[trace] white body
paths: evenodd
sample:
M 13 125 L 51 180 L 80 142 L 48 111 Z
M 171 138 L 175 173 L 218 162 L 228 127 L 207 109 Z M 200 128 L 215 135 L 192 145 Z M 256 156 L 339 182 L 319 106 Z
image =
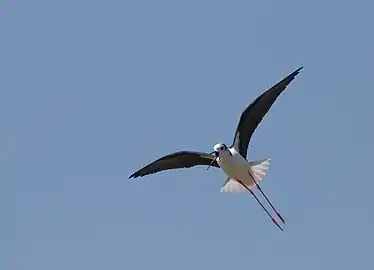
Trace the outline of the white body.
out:
M 217 162 L 220 166 L 222 170 L 226 173 L 228 177 L 221 190 L 223 192 L 236 192 L 246 190 L 238 180 L 248 187 L 248 188 L 252 188 L 255 184 L 253 176 L 257 183 L 263 179 L 265 175 L 270 163 L 270 159 L 266 159 L 249 162 L 233 147 L 231 148 L 222 149 L 222 144 L 218 144 L 214 146 L 214 150 L 218 152 Z

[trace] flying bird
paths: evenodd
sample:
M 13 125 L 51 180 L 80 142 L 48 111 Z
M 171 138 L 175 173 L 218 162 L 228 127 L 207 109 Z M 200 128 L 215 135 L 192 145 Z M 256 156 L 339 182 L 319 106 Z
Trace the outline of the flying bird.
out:
M 259 181 L 264 179 L 270 163 L 270 159 L 257 160 L 248 162 L 247 157 L 248 146 L 254 132 L 275 101 L 297 75 L 303 67 L 300 67 L 256 98 L 253 102 L 248 105 L 242 113 L 236 130 L 232 144 L 229 146 L 223 143 L 214 144 L 213 152 L 209 153 L 194 151 L 179 151 L 164 156 L 145 166 L 129 176 L 129 179 L 140 177 L 171 169 L 188 168 L 200 165 L 206 165 L 208 170 L 212 166 L 220 169 L 228 176 L 221 188 L 221 192 L 238 192 L 246 189 L 252 195 L 276 226 L 283 231 L 282 228 L 276 220 L 269 212 L 255 194 L 251 188 L 257 187 L 283 224 L 285 224 L 285 220 L 270 201 L 259 185 Z

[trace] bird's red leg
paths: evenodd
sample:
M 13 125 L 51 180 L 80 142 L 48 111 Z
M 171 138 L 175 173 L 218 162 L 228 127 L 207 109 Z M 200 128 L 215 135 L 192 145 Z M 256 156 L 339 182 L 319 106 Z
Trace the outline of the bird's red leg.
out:
M 280 226 L 275 219 L 268 211 L 257 197 L 252 190 L 245 185 L 240 181 L 238 181 L 241 185 L 247 189 L 256 200 L 261 206 L 263 209 L 271 219 L 276 226 L 282 231 L 284 230 L 280 227 Z
M 285 223 L 285 221 L 281 214 L 277 211 L 273 205 L 264 193 L 259 185 L 255 179 L 252 175 L 250 171 L 249 173 L 252 179 L 256 185 L 256 186 L 260 191 L 265 198 L 267 202 L 268 202 L 279 218 L 282 222 L 284 225 Z

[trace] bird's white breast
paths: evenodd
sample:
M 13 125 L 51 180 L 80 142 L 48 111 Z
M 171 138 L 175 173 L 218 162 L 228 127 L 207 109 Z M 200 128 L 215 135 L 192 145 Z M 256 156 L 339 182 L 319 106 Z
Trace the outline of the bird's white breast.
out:
M 217 161 L 223 171 L 231 178 L 238 179 L 242 179 L 243 177 L 248 175 L 249 164 L 248 163 L 245 158 L 244 158 L 237 152 L 235 148 L 230 148 L 231 155 L 227 152 L 221 152 L 218 158 L 217 157 Z

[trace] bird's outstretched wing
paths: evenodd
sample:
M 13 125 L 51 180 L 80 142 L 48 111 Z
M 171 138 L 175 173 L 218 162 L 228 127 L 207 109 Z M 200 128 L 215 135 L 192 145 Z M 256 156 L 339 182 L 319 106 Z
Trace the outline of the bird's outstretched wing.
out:
M 243 112 L 241 116 L 237 127 L 232 146 L 234 146 L 245 159 L 247 156 L 248 145 L 255 130 L 278 97 L 286 88 L 289 83 L 293 80 L 303 67 L 301 67 L 292 73 L 276 84 L 262 94 L 258 97 L 250 104 L 246 108 Z
M 149 164 L 135 172 L 128 178 L 134 178 L 141 177 L 161 171 L 173 169 L 188 168 L 199 165 L 207 165 L 207 166 L 211 164 L 214 158 L 214 156 L 208 154 L 203 152 L 187 151 L 177 151 L 179 152 L 172 153 L 162 157 Z M 219 168 L 218 162 L 214 161 L 212 166 Z

